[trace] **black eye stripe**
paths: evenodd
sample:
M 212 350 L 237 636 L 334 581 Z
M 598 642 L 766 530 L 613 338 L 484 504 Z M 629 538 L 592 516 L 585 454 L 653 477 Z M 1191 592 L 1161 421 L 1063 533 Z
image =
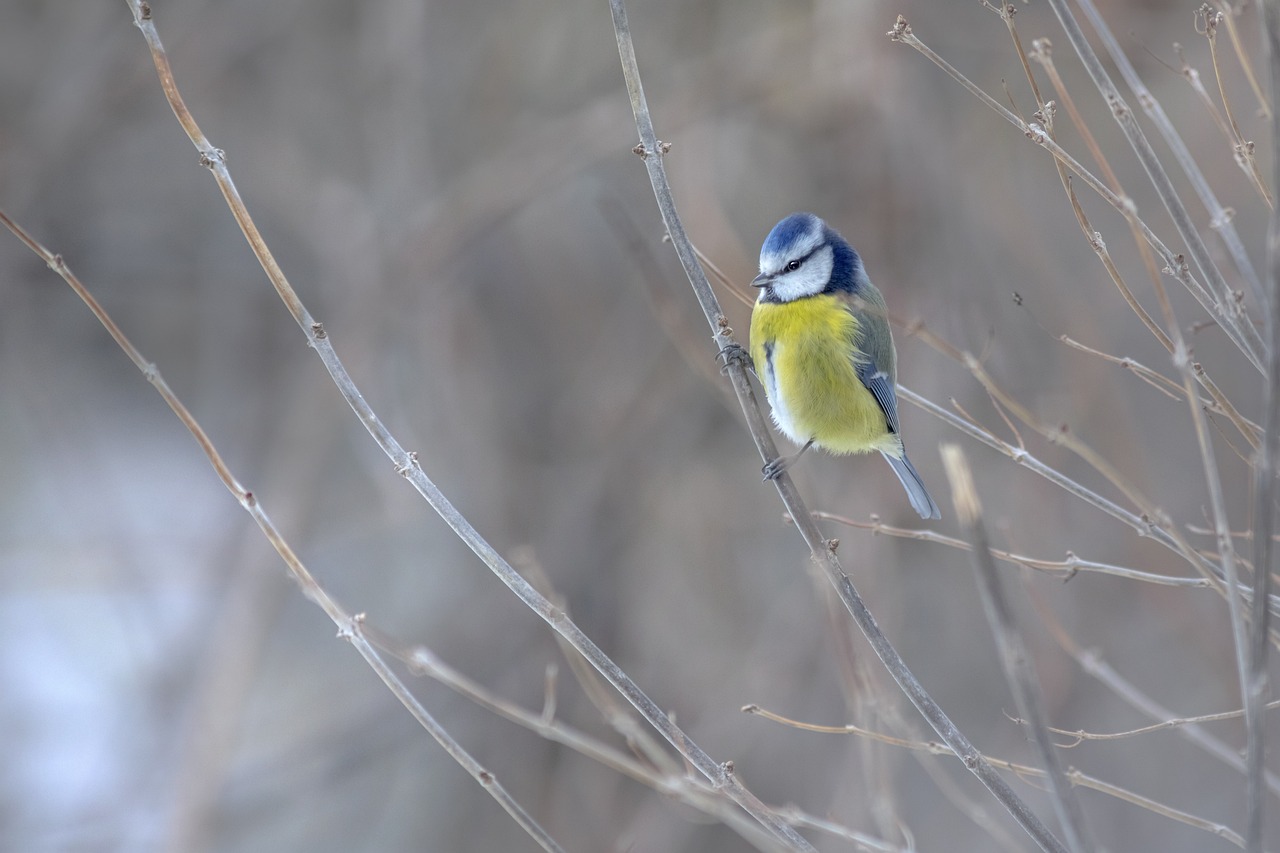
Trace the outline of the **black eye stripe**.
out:
M 818 251 L 827 244 L 822 243 L 814 247 L 809 253 L 799 258 L 793 259 L 783 266 L 783 271 L 793 271 L 801 266 L 806 262 Z M 795 264 L 794 268 L 791 264 Z

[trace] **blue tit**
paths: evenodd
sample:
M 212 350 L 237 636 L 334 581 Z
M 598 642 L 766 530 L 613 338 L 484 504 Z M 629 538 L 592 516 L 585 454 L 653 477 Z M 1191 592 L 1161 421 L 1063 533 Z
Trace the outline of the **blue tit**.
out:
M 767 236 L 760 253 L 759 274 L 751 283 L 761 289 L 753 310 L 750 331 L 750 352 L 779 430 L 802 448 L 791 457 L 780 457 L 764 467 L 766 479 L 776 478 L 812 445 L 839 454 L 880 451 L 904 486 L 912 506 L 922 518 L 939 518 L 941 514 L 903 448 L 896 398 L 896 353 L 882 295 L 866 276 L 860 257 L 840 235 L 814 214 L 795 213 L 780 221 Z

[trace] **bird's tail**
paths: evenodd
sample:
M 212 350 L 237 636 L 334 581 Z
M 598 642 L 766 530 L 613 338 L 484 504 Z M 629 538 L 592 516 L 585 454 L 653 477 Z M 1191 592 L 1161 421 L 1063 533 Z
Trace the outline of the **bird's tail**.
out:
M 900 457 L 893 456 L 888 453 L 882 453 L 901 482 L 913 507 L 923 519 L 940 519 L 940 510 L 926 489 L 920 476 L 906 455 L 904 450 Z

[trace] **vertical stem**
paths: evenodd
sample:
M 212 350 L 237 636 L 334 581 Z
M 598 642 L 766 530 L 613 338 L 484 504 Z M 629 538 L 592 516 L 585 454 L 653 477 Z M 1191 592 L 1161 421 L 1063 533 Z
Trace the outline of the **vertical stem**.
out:
M 1280 329 L 1280 214 L 1273 208 L 1270 218 L 1267 248 L 1267 275 L 1265 283 L 1264 319 L 1268 353 L 1264 396 L 1265 404 L 1263 441 L 1257 455 L 1253 547 L 1255 592 L 1252 608 L 1249 680 L 1246 691 L 1246 715 L 1258 720 L 1258 725 L 1250 727 L 1246 748 L 1248 792 L 1246 840 L 1248 851 L 1261 850 L 1263 831 L 1263 782 L 1265 763 L 1265 706 L 1269 692 L 1267 665 L 1269 610 L 1266 605 L 1272 568 L 1276 461 L 1280 448 L 1280 351 L 1276 337 Z M 1261 0 L 1259 12 L 1264 24 L 1263 40 L 1268 64 L 1273 102 L 1280 89 L 1280 0 Z M 1272 108 L 1272 174 L 1273 196 L 1280 179 L 1276 171 L 1280 166 L 1280 115 Z

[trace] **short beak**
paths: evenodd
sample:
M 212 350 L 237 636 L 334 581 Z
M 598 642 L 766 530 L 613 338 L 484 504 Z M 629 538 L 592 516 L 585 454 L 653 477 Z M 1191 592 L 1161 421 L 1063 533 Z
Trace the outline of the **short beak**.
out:
M 772 284 L 774 280 L 774 276 L 763 273 L 761 273 L 754 278 L 751 283 L 753 287 L 766 287 Z

